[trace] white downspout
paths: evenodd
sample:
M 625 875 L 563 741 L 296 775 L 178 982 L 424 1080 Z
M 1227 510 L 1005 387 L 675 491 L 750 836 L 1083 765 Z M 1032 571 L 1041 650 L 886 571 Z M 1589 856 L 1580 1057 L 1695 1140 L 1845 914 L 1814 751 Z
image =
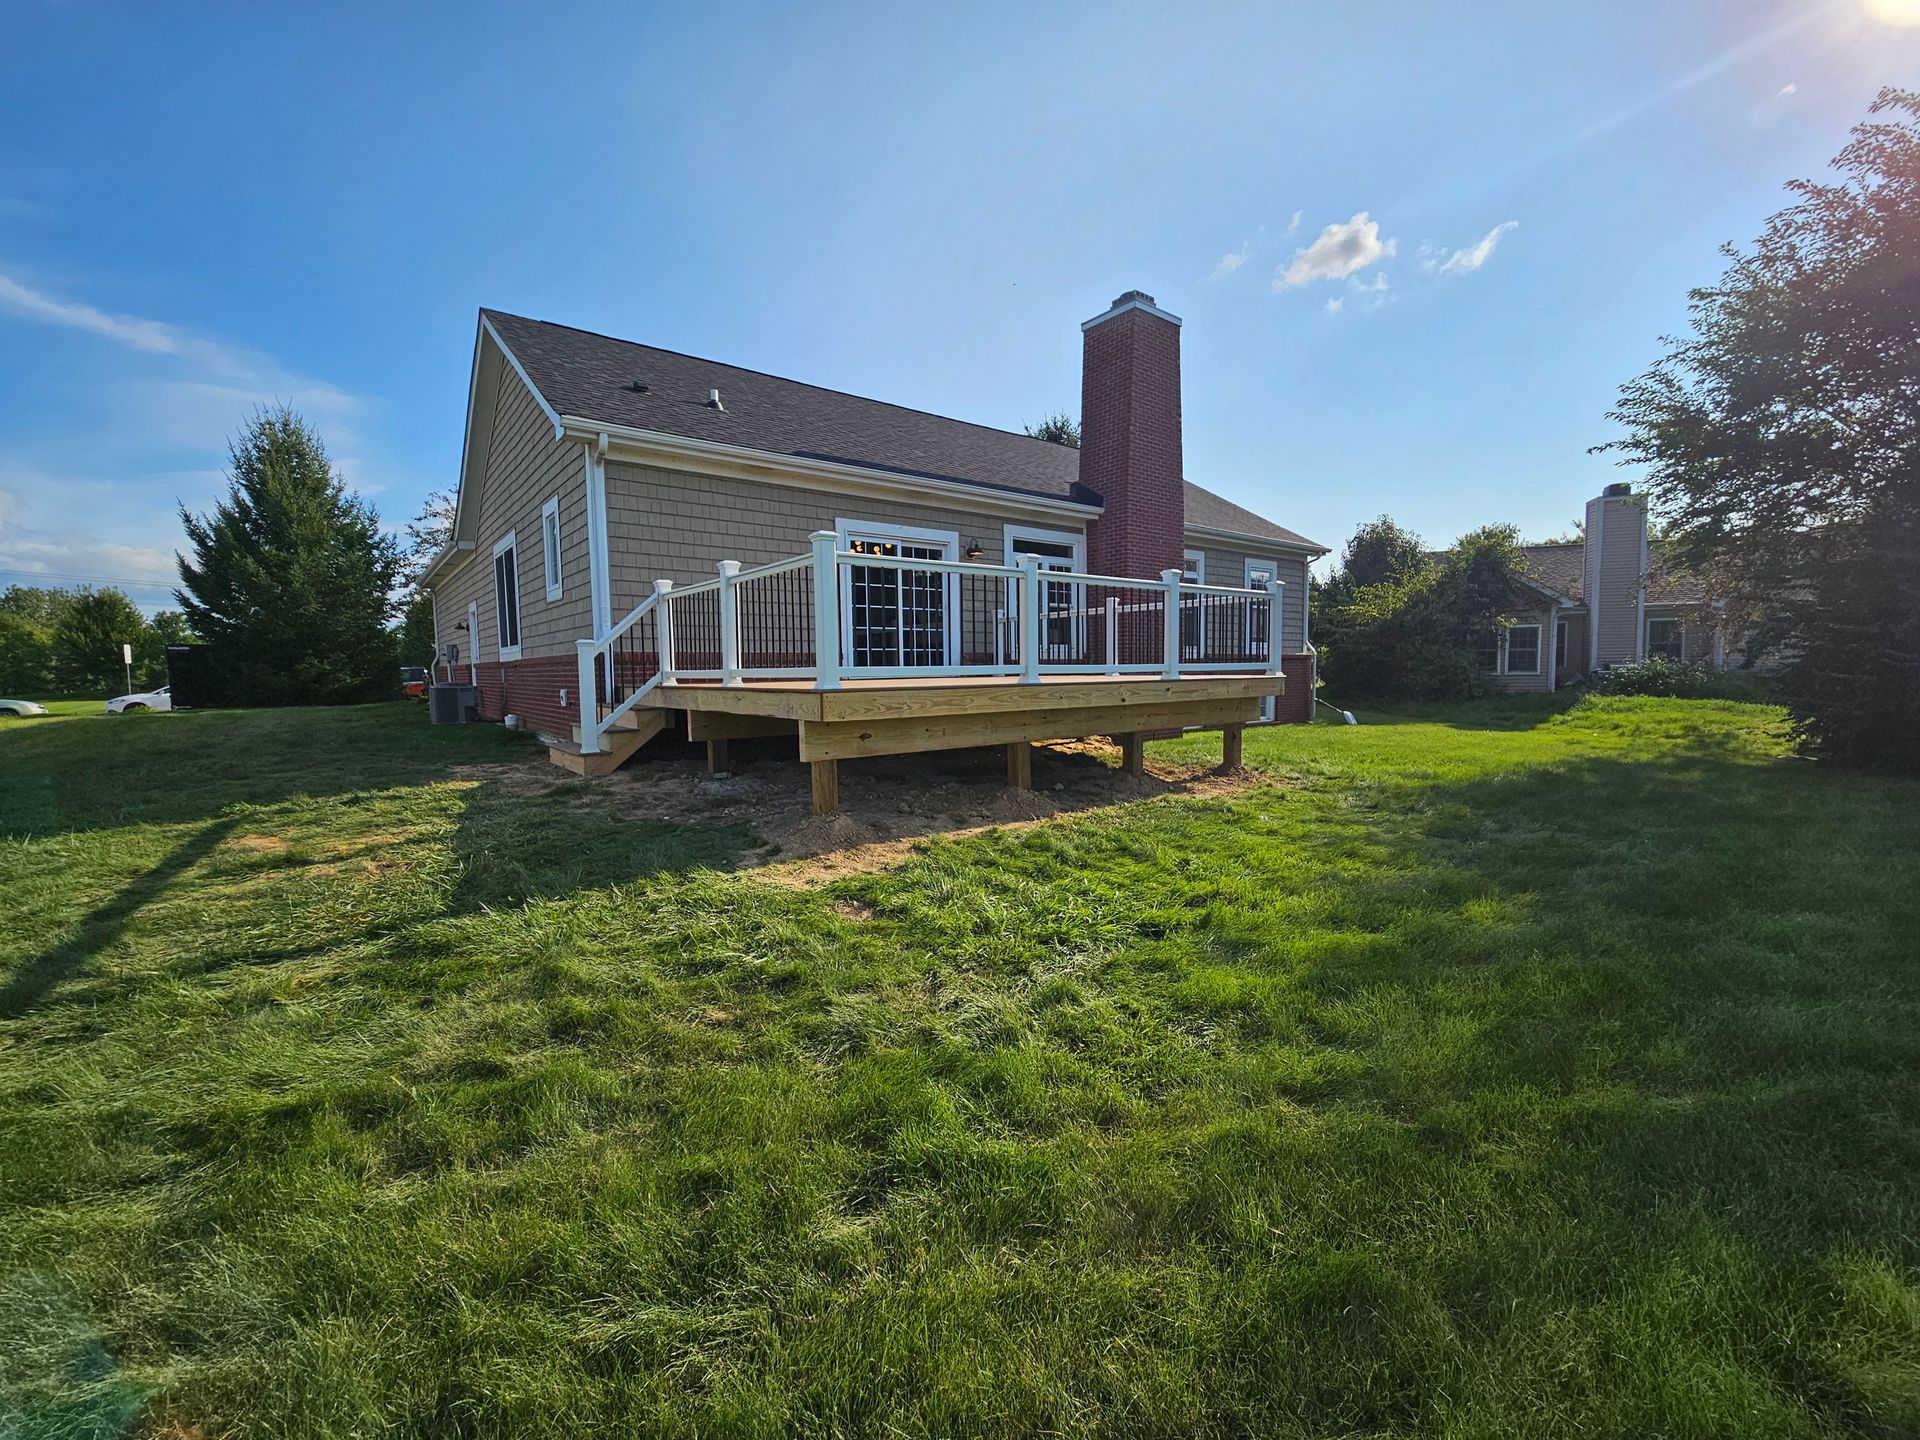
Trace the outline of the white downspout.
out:
M 612 627 L 612 612 L 605 471 L 608 434 L 602 430 L 595 444 L 583 446 L 586 488 L 591 616 L 594 640 L 604 639 Z
M 1548 623 L 1542 639 L 1547 648 L 1547 689 L 1550 694 L 1557 690 L 1557 639 L 1559 620 L 1559 603 L 1557 599 L 1549 603 Z

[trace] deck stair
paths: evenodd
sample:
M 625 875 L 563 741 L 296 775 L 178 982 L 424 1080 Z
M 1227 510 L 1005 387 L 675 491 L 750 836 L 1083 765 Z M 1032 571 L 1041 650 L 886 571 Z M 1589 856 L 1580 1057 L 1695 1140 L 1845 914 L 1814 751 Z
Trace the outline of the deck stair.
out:
M 579 726 L 573 727 L 571 742 L 553 742 L 549 744 L 549 758 L 556 764 L 577 775 L 592 777 L 608 774 L 619 767 L 656 735 L 666 727 L 673 714 L 663 709 L 632 710 L 615 718 L 611 728 L 600 736 L 600 750 L 594 753 L 583 753 L 579 745 L 581 734 Z

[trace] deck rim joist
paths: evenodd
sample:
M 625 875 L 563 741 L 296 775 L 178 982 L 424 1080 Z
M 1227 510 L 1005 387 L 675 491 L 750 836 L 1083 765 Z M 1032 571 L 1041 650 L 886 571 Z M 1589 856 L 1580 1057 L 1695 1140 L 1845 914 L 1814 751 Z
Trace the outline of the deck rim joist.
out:
M 1236 701 L 1284 695 L 1287 685 L 1282 675 L 1221 674 L 1170 679 L 1156 676 L 1050 677 L 1035 685 L 991 677 L 987 680 L 855 681 L 836 691 L 813 690 L 808 682 L 763 682 L 731 687 L 710 683 L 670 684 L 657 687 L 642 702 L 652 708 L 757 715 L 797 721 L 834 722 L 898 719 L 942 715 L 1014 714 L 1027 712 Z

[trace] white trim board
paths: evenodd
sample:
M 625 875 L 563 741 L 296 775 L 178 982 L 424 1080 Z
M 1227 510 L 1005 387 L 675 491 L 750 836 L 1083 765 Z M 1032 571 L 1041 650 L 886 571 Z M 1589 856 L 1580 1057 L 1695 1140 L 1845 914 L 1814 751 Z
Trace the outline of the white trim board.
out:
M 542 558 L 546 599 L 551 602 L 563 597 L 563 539 L 560 521 L 559 499 L 555 494 L 543 504 L 541 512 Z
M 524 618 L 521 612 L 521 580 L 516 530 L 510 530 L 492 549 L 494 595 L 496 601 L 495 630 L 497 659 L 501 661 L 519 660 L 522 656 L 524 632 Z M 509 647 L 505 642 L 500 604 L 501 590 L 498 563 L 500 556 L 510 550 L 513 554 L 514 602 L 514 617 L 516 621 L 515 643 Z

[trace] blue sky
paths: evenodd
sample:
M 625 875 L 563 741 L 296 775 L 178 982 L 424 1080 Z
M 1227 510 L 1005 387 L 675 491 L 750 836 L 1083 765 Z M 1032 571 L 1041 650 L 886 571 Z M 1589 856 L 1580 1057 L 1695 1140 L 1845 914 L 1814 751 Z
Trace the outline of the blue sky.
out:
M 289 399 L 321 429 L 344 473 L 397 526 L 456 468 L 476 307 L 489 304 L 1007 428 L 1079 402 L 1079 323 L 1134 286 L 1182 316 L 1189 476 L 1329 545 L 1384 511 L 1438 542 L 1479 523 L 1509 519 L 1533 537 L 1564 530 L 1613 467 L 1586 449 L 1611 435 L 1604 410 L 1683 320 L 1686 290 L 1719 274 L 1718 244 L 1751 238 L 1793 177 L 1819 174 L 1881 84 L 1920 79 L 1917 0 L 1719 3 L 918 6 L 188 5 L 13 0 L 0 62 L 0 584 L 41 575 L 155 582 L 170 578 L 178 501 L 202 510 L 221 494 L 226 440 L 258 402 Z

